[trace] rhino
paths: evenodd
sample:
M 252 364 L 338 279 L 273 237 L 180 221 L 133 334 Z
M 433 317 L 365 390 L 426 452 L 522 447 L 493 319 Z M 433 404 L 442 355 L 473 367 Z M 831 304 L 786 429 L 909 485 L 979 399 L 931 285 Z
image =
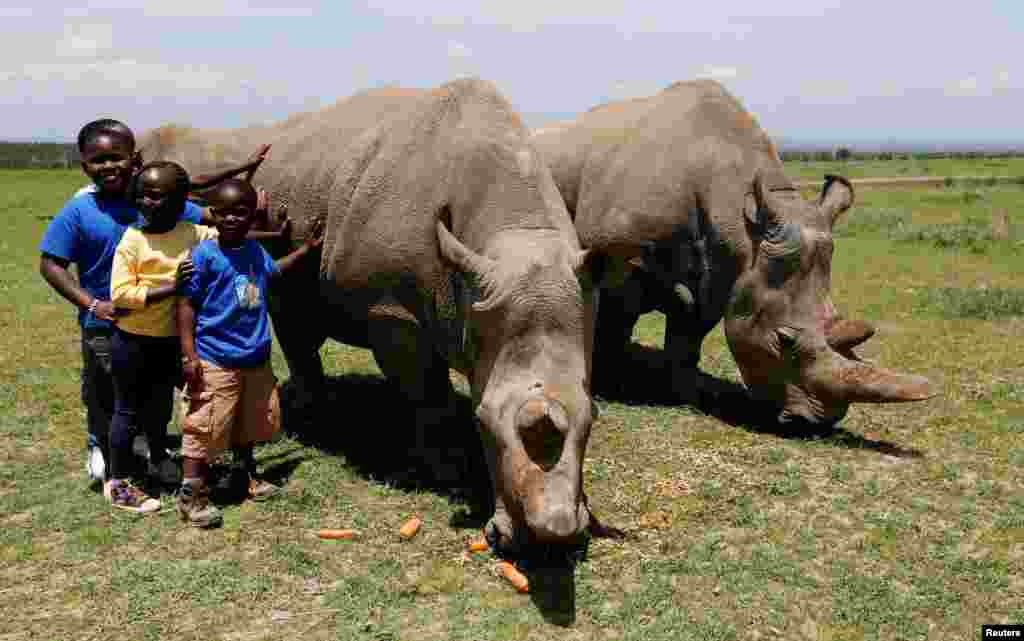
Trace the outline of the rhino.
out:
M 272 319 L 295 385 L 316 401 L 325 379 L 318 351 L 327 338 L 371 350 L 382 372 L 426 415 L 438 408 L 440 417 L 453 393 L 449 368 L 466 375 L 494 493 L 494 510 L 484 530 L 497 550 L 579 541 L 593 522 L 583 489 L 582 463 L 597 408 L 589 392 L 595 307 L 604 254 L 581 247 L 574 225 L 547 166 L 541 162 L 518 115 L 492 82 L 477 78 L 455 80 L 431 89 L 384 87 L 359 92 L 322 110 L 295 115 L 281 123 L 228 130 L 205 130 L 165 126 L 142 135 L 139 146 L 145 158 L 177 161 L 191 173 L 205 173 L 239 160 L 260 143 L 272 144 L 271 152 L 251 181 L 269 192 L 273 219 L 284 210 L 292 221 L 291 248 L 297 245 L 317 220 L 326 224 L 320 258 L 283 277 L 270 294 Z
M 851 403 L 919 401 L 935 396 L 927 379 L 867 365 L 852 350 L 876 332 L 867 322 L 839 317 L 830 296 L 833 227 L 855 201 L 851 183 L 840 176 L 827 176 L 817 201 L 805 200 L 785 174 L 775 146 L 753 116 L 719 83 L 712 80 L 675 82 L 655 95 L 599 105 L 571 120 L 536 129 L 531 137 L 550 168 L 585 248 L 645 245 L 640 258 L 612 260 L 603 290 L 595 340 L 594 386 L 607 387 L 622 371 L 620 364 L 639 315 L 657 309 L 666 314 L 665 343 L 673 396 L 682 402 L 697 403 L 702 385 L 698 365 L 703 338 L 723 319 L 728 344 L 750 396 L 766 405 L 780 423 L 799 428 L 834 424 L 845 416 Z

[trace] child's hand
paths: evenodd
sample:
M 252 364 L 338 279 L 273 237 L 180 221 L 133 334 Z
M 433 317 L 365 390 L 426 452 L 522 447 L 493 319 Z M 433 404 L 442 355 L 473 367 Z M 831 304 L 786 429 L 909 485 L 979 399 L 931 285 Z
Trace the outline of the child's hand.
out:
M 189 392 L 197 394 L 203 390 L 204 382 L 201 362 L 197 359 L 189 359 L 187 358 L 183 360 L 183 375 Z
M 266 144 L 260 146 L 254 154 L 250 157 L 248 162 L 253 163 L 257 163 L 257 166 L 265 160 L 268 153 L 271 147 L 271 144 Z
M 176 291 L 180 292 L 191 277 L 194 271 L 194 267 L 190 258 L 187 258 L 180 262 L 176 271 L 175 286 Z
M 284 204 L 276 214 L 276 223 L 277 221 L 276 229 L 284 235 L 285 228 L 291 224 L 291 221 L 287 214 L 288 209 L 287 204 Z
M 320 247 L 323 241 L 324 227 L 324 220 L 318 218 L 313 223 L 310 229 L 309 235 L 304 244 L 310 250 Z

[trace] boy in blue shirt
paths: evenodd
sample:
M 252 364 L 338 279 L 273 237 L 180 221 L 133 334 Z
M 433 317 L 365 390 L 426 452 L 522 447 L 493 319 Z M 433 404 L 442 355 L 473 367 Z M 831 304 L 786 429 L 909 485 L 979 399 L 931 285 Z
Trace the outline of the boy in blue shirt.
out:
M 140 164 L 132 131 L 116 119 L 99 119 L 86 124 L 79 132 L 77 141 L 82 160 L 80 166 L 95 188 L 81 191 L 68 201 L 48 226 L 40 243 L 40 274 L 54 290 L 78 308 L 83 364 L 81 379 L 81 397 L 87 412 L 87 471 L 92 482 L 102 482 L 106 475 L 106 463 L 109 459 L 108 435 L 114 407 L 110 342 L 113 319 L 124 312 L 110 304 L 110 278 L 114 252 L 126 228 L 140 224 L 140 215 L 129 194 L 132 179 Z M 157 452 L 150 459 L 151 472 L 162 479 L 178 477 L 176 467 L 166 457 L 166 452 Z M 205 221 L 204 212 L 194 203 L 186 203 L 180 218 L 197 224 Z M 244 166 L 214 176 L 212 180 L 224 180 L 229 174 L 254 169 L 263 159 L 257 153 Z M 76 264 L 78 279 L 68 270 L 71 263 Z
M 272 344 L 266 298 L 269 281 L 287 270 L 322 244 L 322 223 L 316 222 L 303 246 L 275 262 L 257 241 L 246 237 L 255 215 L 259 195 L 247 181 L 232 178 L 218 185 L 208 197 L 219 237 L 201 242 L 191 250 L 192 275 L 182 288 L 176 311 L 189 406 L 182 423 L 183 481 L 177 504 L 180 517 L 194 527 L 210 527 L 222 523 L 220 511 L 209 503 L 209 463 L 230 447 L 242 461 L 249 478 L 249 496 L 258 500 L 275 494 L 279 488 L 257 478 L 253 444 L 271 439 L 280 427 L 272 417 L 271 404 L 276 384 L 270 361 Z

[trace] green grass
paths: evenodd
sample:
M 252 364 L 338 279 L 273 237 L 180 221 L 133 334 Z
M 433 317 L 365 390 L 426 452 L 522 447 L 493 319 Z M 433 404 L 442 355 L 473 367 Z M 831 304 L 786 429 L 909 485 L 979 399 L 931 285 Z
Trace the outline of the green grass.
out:
M 285 494 L 276 501 L 224 505 L 225 526 L 207 533 L 182 526 L 172 514 L 144 518 L 112 513 L 99 495 L 86 487 L 83 466 L 83 412 L 78 396 L 80 356 L 73 312 L 37 275 L 37 243 L 49 217 L 84 180 L 77 172 L 0 172 L 0 207 L 5 213 L 0 243 L 0 606 L 0 638 L 207 639 L 746 639 L 755 637 L 823 640 L 976 638 L 981 623 L 1024 622 L 1024 405 L 1021 295 L 1024 260 L 1019 242 L 984 239 L 992 207 L 1006 208 L 1019 231 L 1024 190 L 1007 186 L 919 190 L 862 190 L 837 232 L 832 296 L 844 314 L 876 323 L 879 334 L 857 350 L 870 361 L 930 377 L 942 395 L 921 404 L 853 407 L 835 435 L 794 439 L 723 423 L 689 408 L 601 402 L 602 418 L 593 430 L 584 470 L 588 496 L 601 519 L 630 533 L 626 541 L 595 540 L 572 575 L 539 565 L 529 568 L 534 594 L 521 596 L 495 575 L 489 553 L 465 554 L 465 542 L 479 533 L 460 501 L 426 489 L 401 489 L 369 450 L 402 447 L 404 427 L 392 417 L 370 353 L 332 343 L 321 350 L 336 397 L 319 422 L 320 439 L 286 438 L 258 449 L 258 462 L 284 482 Z M 707 339 L 700 367 L 718 379 L 739 380 L 719 327 Z M 660 347 L 663 316 L 643 316 L 633 338 L 642 345 Z M 353 527 L 361 533 L 352 541 L 321 541 L 312 533 L 320 527 Z M 396 529 L 414 512 L 425 524 L 413 541 L 399 541 Z M 958 238 L 977 233 L 977 246 L 894 232 L 899 227 Z M 932 174 L 980 174 L 996 167 L 946 167 L 928 162 Z M 879 175 L 908 175 L 921 169 L 894 163 L 869 169 Z M 287 365 L 275 346 L 274 367 L 280 379 L 288 379 Z M 630 376 L 661 376 L 640 370 Z
M 849 161 L 816 161 L 812 162 L 790 161 L 785 163 L 787 174 L 795 180 L 820 180 L 827 174 L 837 174 L 851 179 L 862 178 L 921 176 L 953 177 L 966 176 L 1024 176 L 1024 158 L 1016 157 L 980 161 L 969 159 L 941 159 L 888 161 L 884 160 Z

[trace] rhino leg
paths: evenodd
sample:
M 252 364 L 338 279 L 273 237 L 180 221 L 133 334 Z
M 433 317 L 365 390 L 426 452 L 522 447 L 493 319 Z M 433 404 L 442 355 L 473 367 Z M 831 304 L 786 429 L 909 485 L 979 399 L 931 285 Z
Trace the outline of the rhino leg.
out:
M 674 401 L 696 406 L 700 401 L 702 376 L 698 366 L 702 342 L 711 328 L 707 328 L 692 314 L 685 313 L 680 310 L 674 310 L 667 313 L 666 317 L 664 349 L 670 373 L 671 394 Z
M 415 419 L 415 438 L 414 455 L 441 483 L 451 483 L 457 480 L 460 472 L 457 461 L 447 461 L 442 448 L 431 447 L 428 435 L 432 431 L 445 428 L 447 423 L 457 418 L 454 389 L 451 382 L 448 362 L 437 353 L 426 330 L 413 320 L 406 318 L 382 318 L 377 316 L 368 325 L 368 341 L 377 363 L 383 374 L 396 385 L 402 395 L 413 408 Z
M 623 373 L 629 361 L 627 349 L 631 341 L 633 329 L 641 314 L 637 307 L 636 300 L 641 293 L 639 283 L 630 281 L 619 288 L 602 290 L 595 329 L 592 383 L 593 392 L 614 398 L 623 396 L 626 381 Z
M 323 398 L 325 386 L 325 375 L 319 352 L 328 335 L 327 326 L 328 308 L 320 302 L 315 291 L 311 292 L 293 288 L 293 284 L 282 279 L 267 298 L 275 336 L 281 347 L 289 368 L 291 383 L 295 392 L 295 409 L 300 416 L 313 417 L 316 407 Z

